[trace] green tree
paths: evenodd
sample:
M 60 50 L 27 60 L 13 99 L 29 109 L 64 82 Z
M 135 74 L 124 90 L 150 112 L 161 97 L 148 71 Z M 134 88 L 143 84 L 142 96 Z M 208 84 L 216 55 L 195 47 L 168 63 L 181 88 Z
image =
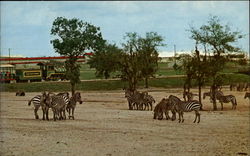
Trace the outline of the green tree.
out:
M 165 46 L 165 44 L 163 44 L 163 37 L 159 35 L 155 32 L 147 32 L 145 38 L 141 37 L 140 37 L 138 42 L 139 46 L 139 53 L 140 61 L 142 64 L 142 75 L 145 79 L 145 87 L 148 88 L 148 79 L 155 74 L 158 69 L 158 63 L 159 59 L 158 55 L 158 47 L 163 46 Z
M 103 46 L 105 41 L 103 40 L 102 35 L 100 31 L 100 28 L 75 18 L 71 19 L 67 19 L 63 17 L 58 17 L 54 20 L 51 31 L 51 35 L 53 35 L 55 39 L 51 40 L 51 42 L 56 52 L 64 56 L 69 56 L 69 58 L 65 63 L 66 72 L 66 76 L 70 81 L 72 94 L 74 94 L 75 90 L 75 85 L 80 82 L 79 75 L 80 77 L 80 67 L 78 63 L 77 65 L 77 57 L 84 54 L 84 51 L 88 50 L 95 51 L 93 52 L 100 50 Z
M 207 73 L 207 75 L 206 76 L 212 79 L 212 84 L 211 88 L 212 94 L 213 106 L 214 110 L 217 110 L 217 108 L 215 96 L 215 91 L 217 87 L 217 85 L 219 85 L 220 76 L 219 72 L 223 69 L 227 59 L 226 58 L 223 54 L 227 54 L 231 52 L 239 52 L 240 50 L 241 49 L 231 44 L 235 42 L 243 36 L 237 31 L 232 32 L 229 26 L 227 25 L 222 25 L 220 22 L 219 18 L 216 16 L 210 16 L 209 20 L 208 20 L 207 24 L 204 25 L 197 29 L 193 27 L 189 30 L 191 34 L 190 38 L 195 40 L 197 44 L 205 45 L 204 47 L 205 51 L 212 52 L 213 56 L 209 57 L 210 58 L 206 60 L 207 62 L 205 65 Z
M 155 32 L 147 32 L 144 38 L 140 36 L 136 33 L 127 33 L 124 38 L 126 39 L 126 41 L 123 45 L 123 58 L 121 61 L 121 72 L 124 79 L 128 81 L 130 90 L 135 90 L 137 86 L 138 82 L 144 78 L 145 80 L 145 86 L 148 87 L 148 81 L 149 77 L 154 75 L 158 68 L 158 59 L 159 61 L 158 52 L 158 47 L 163 46 L 164 46 L 163 41 L 163 37 L 159 35 Z
M 88 62 L 91 68 L 95 68 L 96 70 L 96 76 L 99 77 L 105 77 L 105 79 L 109 78 L 111 73 L 119 70 L 120 68 L 120 61 L 122 54 L 122 50 L 118 48 L 115 44 L 110 44 L 106 43 L 104 47 L 99 51 L 95 52 L 90 58 Z
M 126 81 L 128 81 L 129 89 L 132 91 L 136 90 L 138 83 L 142 78 L 142 73 L 141 71 L 142 67 L 142 63 L 140 62 L 139 53 L 139 35 L 136 33 L 126 33 L 125 37 L 123 38 L 127 41 L 121 45 L 123 45 L 123 53 L 121 61 L 121 67 L 122 79 Z

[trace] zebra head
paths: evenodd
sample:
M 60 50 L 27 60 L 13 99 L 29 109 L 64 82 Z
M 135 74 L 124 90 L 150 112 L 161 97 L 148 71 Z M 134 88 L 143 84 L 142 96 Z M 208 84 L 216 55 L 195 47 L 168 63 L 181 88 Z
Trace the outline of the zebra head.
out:
M 44 101 L 47 106 L 50 106 L 52 102 L 52 96 L 54 96 L 54 94 L 51 94 L 51 93 L 46 94 L 46 93 L 43 96 L 45 97 L 45 100 Z M 51 95 L 53 95 L 51 96 Z
M 73 96 L 73 97 L 75 100 L 75 101 L 80 103 L 81 104 L 84 102 L 82 101 L 80 92 L 76 92 Z

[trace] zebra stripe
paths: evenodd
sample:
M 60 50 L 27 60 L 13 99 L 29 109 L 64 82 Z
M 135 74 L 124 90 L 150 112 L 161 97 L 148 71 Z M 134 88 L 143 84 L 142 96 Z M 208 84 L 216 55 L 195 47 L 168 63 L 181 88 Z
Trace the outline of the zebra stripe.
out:
M 179 116 L 179 122 L 184 122 L 183 112 L 188 112 L 195 111 L 195 117 L 194 124 L 196 121 L 198 117 L 198 124 L 200 121 L 200 113 L 198 111 L 200 110 L 201 106 L 201 104 L 196 100 L 190 101 L 184 102 L 186 101 L 181 101 L 178 97 L 171 95 L 169 97 L 170 104 L 171 102 L 172 104 L 177 112 L 178 112 Z
M 225 95 L 220 95 L 219 94 L 218 99 L 221 104 L 221 110 L 223 110 L 223 103 L 227 103 L 231 102 L 232 104 L 232 109 L 236 109 L 237 103 L 236 99 L 234 95 L 229 95 L 223 96 Z
M 44 101 L 46 97 L 46 93 L 44 92 L 43 91 L 42 95 L 37 95 L 31 99 L 28 103 L 29 107 L 30 106 L 32 102 L 34 106 L 34 111 L 35 119 L 39 119 L 39 116 L 37 112 L 39 110 L 40 106 L 42 107 L 43 115 L 43 120 L 45 120 L 46 108 L 47 110 L 46 106 L 47 108 L 45 101 Z M 46 117 L 47 119 L 49 118 L 47 117 Z

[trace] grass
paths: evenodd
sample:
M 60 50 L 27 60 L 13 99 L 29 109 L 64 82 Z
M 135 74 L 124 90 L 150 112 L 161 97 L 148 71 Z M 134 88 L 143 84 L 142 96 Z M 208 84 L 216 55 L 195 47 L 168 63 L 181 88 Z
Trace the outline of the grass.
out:
M 35 92 L 50 91 L 54 92 L 65 91 L 70 91 L 70 83 L 68 82 L 50 82 L 38 83 L 32 82 L 34 83 L 28 83 L 2 84 L 1 87 L 1 91 L 14 92 L 21 90 L 28 92 Z M 119 90 L 121 89 L 125 86 L 127 86 L 127 82 L 125 82 L 118 80 L 100 80 L 98 81 L 84 81 L 78 84 L 77 85 L 76 89 L 79 90 L 85 91 L 106 90 Z M 184 78 L 177 79 L 175 78 L 163 78 L 159 79 L 150 79 L 149 82 L 150 87 L 161 87 L 165 88 L 180 87 L 183 83 L 184 82 Z M 140 87 L 144 87 L 144 82 L 142 81 L 138 83 Z

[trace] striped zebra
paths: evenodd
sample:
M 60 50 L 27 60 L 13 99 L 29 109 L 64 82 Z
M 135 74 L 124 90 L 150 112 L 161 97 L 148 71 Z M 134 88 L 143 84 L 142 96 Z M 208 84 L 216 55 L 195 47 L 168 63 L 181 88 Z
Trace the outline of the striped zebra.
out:
M 150 109 L 152 112 L 152 106 L 154 102 L 155 104 L 155 100 L 152 95 L 149 95 L 148 92 L 142 92 L 144 93 L 144 97 L 143 104 L 145 105 L 144 110 L 146 110 L 146 107 L 148 111 L 149 109 L 149 105 L 151 109 Z
M 76 105 L 76 104 L 78 101 L 81 105 L 82 103 L 83 102 L 81 98 L 81 94 L 78 92 L 76 92 L 69 100 L 69 102 L 66 106 L 66 110 L 67 110 L 69 117 L 68 115 L 69 120 L 71 117 L 74 121 L 74 112 Z
M 235 111 L 237 104 L 237 103 L 236 99 L 234 95 L 224 95 L 226 96 L 222 95 L 220 95 L 219 94 L 218 99 L 221 104 L 221 110 L 223 110 L 223 103 L 227 103 L 231 102 L 232 104 L 232 109 L 234 109 Z
M 171 104 L 170 103 L 168 98 L 164 98 L 155 106 L 154 113 L 154 117 L 153 117 L 154 119 L 158 118 L 158 120 L 162 120 L 163 118 L 163 113 L 165 113 L 166 120 L 170 119 L 170 118 L 169 114 L 169 110 L 171 110 L 172 114 L 172 118 L 171 119 L 174 120 L 175 120 L 175 110 L 173 109 Z
M 197 123 L 201 122 L 200 121 L 200 115 L 199 111 L 201 107 L 201 104 L 196 100 L 190 101 L 184 102 L 186 101 L 181 101 L 178 97 L 171 95 L 170 94 L 169 99 L 170 103 L 173 105 L 174 105 L 175 110 L 178 112 L 179 116 L 179 122 L 184 122 L 184 118 L 183 116 L 184 112 L 188 112 L 195 111 L 195 117 L 194 124 L 196 121 L 198 117 L 198 119 Z
M 39 116 L 37 112 L 39 110 L 40 106 L 42 107 L 43 115 L 43 120 L 45 120 L 45 115 L 47 120 L 48 120 L 48 117 L 46 113 L 46 109 L 47 109 L 45 101 L 46 97 L 46 92 L 43 92 L 42 95 L 37 95 L 30 100 L 29 99 L 28 106 L 32 105 L 31 104 L 31 102 L 34 106 L 34 111 L 35 119 L 39 119 Z
M 69 102 L 69 98 L 67 96 L 63 95 L 52 95 L 52 96 L 48 94 L 45 101 L 48 107 L 52 109 L 53 113 L 53 118 L 55 122 L 58 118 L 59 120 L 63 119 L 66 119 L 65 109 L 67 104 L 69 104 L 66 102 Z
M 140 93 L 139 91 L 132 91 L 128 89 L 126 89 L 125 92 L 125 96 L 127 99 L 129 106 L 129 110 L 137 109 L 138 110 L 142 110 L 143 108 L 143 103 L 145 102 L 144 99 L 144 93 Z
M 246 92 L 244 98 L 244 99 L 249 98 L 250 100 L 250 92 Z
M 136 105 L 136 109 L 139 110 L 143 110 L 143 104 L 144 106 L 146 102 L 147 104 L 147 100 L 145 98 L 145 93 L 142 93 L 136 90 L 135 92 L 134 90 L 133 99 L 134 99 L 133 104 L 134 109 Z
M 125 98 L 127 98 L 128 104 L 129 106 L 129 110 L 133 110 L 133 106 L 134 100 L 133 92 L 131 90 L 127 89 L 125 89 Z

